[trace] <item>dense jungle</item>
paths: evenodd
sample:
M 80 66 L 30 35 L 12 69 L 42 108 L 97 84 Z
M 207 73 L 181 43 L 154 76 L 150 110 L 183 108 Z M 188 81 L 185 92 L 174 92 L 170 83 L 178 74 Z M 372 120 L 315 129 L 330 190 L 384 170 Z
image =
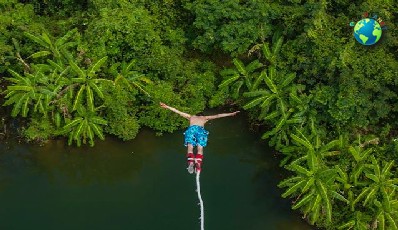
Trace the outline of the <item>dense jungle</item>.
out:
M 398 156 L 398 2 L 391 0 L 319 0 L 250 0 L 81 0 L 0 0 L 0 98 L 1 108 L 0 139 L 14 138 L 44 145 L 48 140 L 66 138 L 69 145 L 94 146 L 95 142 L 108 136 L 114 136 L 125 141 L 134 139 L 142 127 L 148 127 L 159 134 L 176 131 L 186 127 L 184 119 L 161 108 L 158 102 L 163 102 L 188 113 L 195 114 L 209 108 L 227 108 L 247 112 L 253 130 L 278 153 L 280 164 L 289 173 L 278 185 L 284 190 L 283 197 L 292 201 L 292 209 L 298 210 L 310 224 L 323 229 L 398 229 L 398 172 L 396 160 Z M 366 13 L 385 23 L 386 27 L 379 42 L 371 46 L 363 46 L 355 40 L 350 22 L 355 22 L 363 18 Z

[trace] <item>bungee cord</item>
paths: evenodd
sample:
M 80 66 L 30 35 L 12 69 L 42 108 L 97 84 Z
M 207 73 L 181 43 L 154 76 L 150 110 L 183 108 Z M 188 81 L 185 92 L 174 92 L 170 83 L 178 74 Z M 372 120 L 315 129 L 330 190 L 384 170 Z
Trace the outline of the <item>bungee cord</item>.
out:
M 200 209 L 200 216 L 201 230 L 204 230 L 204 208 L 203 201 L 201 196 L 200 185 L 200 174 L 201 170 L 198 170 L 196 173 L 196 183 L 197 189 L 196 189 L 199 201 Z

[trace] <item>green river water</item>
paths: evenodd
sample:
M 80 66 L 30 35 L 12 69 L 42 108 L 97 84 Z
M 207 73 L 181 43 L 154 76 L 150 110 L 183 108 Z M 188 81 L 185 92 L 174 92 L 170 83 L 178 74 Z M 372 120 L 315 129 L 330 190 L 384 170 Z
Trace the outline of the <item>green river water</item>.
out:
M 142 130 L 134 141 L 124 142 L 108 137 L 106 141 L 97 141 L 95 147 L 67 147 L 63 140 L 51 141 L 42 147 L 32 145 L 12 143 L 0 143 L 0 229 L 38 229 L 43 230 L 76 229 L 182 230 L 200 230 L 199 216 L 200 212 L 195 186 L 195 176 L 187 173 L 182 131 L 158 137 L 150 130 Z M 241 116 L 213 121 L 206 127 L 210 132 L 208 145 L 205 149 L 204 165 L 201 175 L 201 190 L 205 208 L 205 230 L 305 230 L 313 229 L 302 220 L 299 215 L 290 209 L 290 201 L 280 198 L 281 191 L 276 185 L 282 177 L 282 171 L 278 166 L 278 161 L 273 155 L 273 150 L 259 140 L 258 135 L 249 133 L 246 120 Z

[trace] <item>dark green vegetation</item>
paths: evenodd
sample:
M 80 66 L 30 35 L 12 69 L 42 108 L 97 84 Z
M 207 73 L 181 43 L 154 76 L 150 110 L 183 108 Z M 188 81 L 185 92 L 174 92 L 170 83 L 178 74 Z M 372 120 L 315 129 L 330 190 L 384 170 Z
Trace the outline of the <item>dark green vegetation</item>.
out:
M 283 196 L 293 199 L 293 208 L 300 210 L 310 223 L 329 229 L 397 229 L 398 223 L 398 176 L 397 165 L 394 161 L 398 155 L 398 102 L 397 88 L 398 80 L 398 31 L 395 24 L 398 20 L 398 3 L 394 1 L 299 1 L 217 1 L 213 0 L 199 1 L 144 0 L 131 2 L 127 1 L 28 1 L 0 0 L 0 71 L 4 96 L 1 103 L 7 106 L 5 112 L 23 125 L 23 134 L 29 139 L 38 141 L 65 135 L 71 143 L 93 145 L 96 138 L 104 138 L 104 133 L 113 134 L 125 140 L 135 138 L 140 126 L 148 126 L 160 132 L 173 131 L 184 125 L 184 120 L 158 107 L 161 100 L 187 112 L 194 113 L 210 107 L 232 104 L 246 109 L 250 114 L 254 125 L 259 125 L 266 130 L 263 136 L 282 156 L 281 165 L 291 172 L 291 176 L 279 184 L 285 189 Z M 377 45 L 369 47 L 358 44 L 353 37 L 349 22 L 358 20 L 365 11 L 377 13 L 389 27 Z

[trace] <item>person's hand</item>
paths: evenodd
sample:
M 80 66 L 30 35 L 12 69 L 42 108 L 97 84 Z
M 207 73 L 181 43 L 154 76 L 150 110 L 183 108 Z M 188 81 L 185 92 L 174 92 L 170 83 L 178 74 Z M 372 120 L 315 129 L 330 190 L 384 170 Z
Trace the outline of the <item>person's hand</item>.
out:
M 167 108 L 167 105 L 164 103 L 160 102 L 160 106 L 163 108 Z
M 241 111 L 236 111 L 232 113 L 232 116 L 234 116 Z

